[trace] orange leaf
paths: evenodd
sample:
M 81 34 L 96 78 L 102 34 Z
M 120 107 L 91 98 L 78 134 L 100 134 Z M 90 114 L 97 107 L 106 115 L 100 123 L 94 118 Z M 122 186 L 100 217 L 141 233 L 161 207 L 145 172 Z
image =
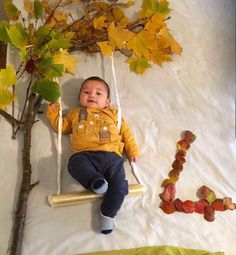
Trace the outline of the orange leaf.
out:
M 164 187 L 169 184 L 174 184 L 177 182 L 175 180 L 171 179 L 166 179 L 162 182 L 161 187 Z
M 171 201 L 167 201 L 169 202 L 163 202 L 160 207 L 166 214 L 170 214 L 176 211 L 176 209 L 174 203 Z

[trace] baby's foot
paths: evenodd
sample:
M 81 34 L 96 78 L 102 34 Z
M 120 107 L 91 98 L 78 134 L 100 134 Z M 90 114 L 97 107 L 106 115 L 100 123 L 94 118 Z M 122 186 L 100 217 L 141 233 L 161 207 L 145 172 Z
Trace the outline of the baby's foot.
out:
M 106 180 L 102 178 L 97 180 L 91 185 L 92 190 L 97 194 L 101 195 L 105 194 L 108 188 L 108 184 Z
M 108 234 L 112 232 L 113 230 L 113 218 L 106 216 L 104 216 L 100 211 L 100 215 L 101 231 L 99 231 L 103 234 Z

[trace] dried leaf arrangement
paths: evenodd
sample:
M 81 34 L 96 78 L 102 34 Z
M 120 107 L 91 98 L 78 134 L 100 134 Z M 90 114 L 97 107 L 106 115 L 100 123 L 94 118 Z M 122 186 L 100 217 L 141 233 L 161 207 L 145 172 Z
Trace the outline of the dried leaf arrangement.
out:
M 189 200 L 183 201 L 179 198 L 175 198 L 176 194 L 176 189 L 175 185 L 178 180 L 181 173 L 183 169 L 183 165 L 185 162 L 186 153 L 189 149 L 191 144 L 195 141 L 196 137 L 192 132 L 187 130 L 182 133 L 181 139 L 177 143 L 177 152 L 175 156 L 175 159 L 172 165 L 172 169 L 169 173 L 168 178 L 163 181 L 161 186 L 164 188 L 164 191 L 159 195 L 162 201 L 160 207 L 166 214 L 170 214 L 176 212 L 192 213 L 195 212 L 204 215 L 205 220 L 211 222 L 215 220 L 215 211 L 236 210 L 236 204 L 231 201 L 233 200 L 229 197 L 221 198 L 217 198 L 214 191 L 208 187 L 204 185 L 199 188 L 196 195 L 200 198 L 196 201 Z

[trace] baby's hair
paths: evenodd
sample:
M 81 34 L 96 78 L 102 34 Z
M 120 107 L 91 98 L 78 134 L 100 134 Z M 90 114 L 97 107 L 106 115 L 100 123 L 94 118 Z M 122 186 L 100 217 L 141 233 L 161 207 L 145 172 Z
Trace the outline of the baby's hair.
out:
M 106 81 L 101 78 L 97 76 L 92 76 L 86 79 L 82 82 L 79 94 L 80 95 L 82 89 L 84 84 L 88 81 L 92 80 L 93 81 L 98 81 L 103 82 L 107 90 L 108 94 L 108 98 L 110 98 L 110 90 L 109 86 Z

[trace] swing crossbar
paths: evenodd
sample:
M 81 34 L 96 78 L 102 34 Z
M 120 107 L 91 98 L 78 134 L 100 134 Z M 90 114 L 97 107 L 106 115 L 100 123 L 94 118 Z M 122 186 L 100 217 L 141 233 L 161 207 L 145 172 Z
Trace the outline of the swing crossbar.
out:
M 59 207 L 73 205 L 91 202 L 94 201 L 101 199 L 104 195 L 99 195 L 91 192 L 89 191 L 81 191 L 79 192 L 75 191 L 73 192 L 61 194 L 55 194 L 48 196 L 48 201 L 52 208 L 53 207 Z M 129 187 L 129 191 L 128 196 L 134 195 L 138 196 L 143 194 L 145 190 L 145 186 L 144 186 L 140 184 L 130 184 Z

